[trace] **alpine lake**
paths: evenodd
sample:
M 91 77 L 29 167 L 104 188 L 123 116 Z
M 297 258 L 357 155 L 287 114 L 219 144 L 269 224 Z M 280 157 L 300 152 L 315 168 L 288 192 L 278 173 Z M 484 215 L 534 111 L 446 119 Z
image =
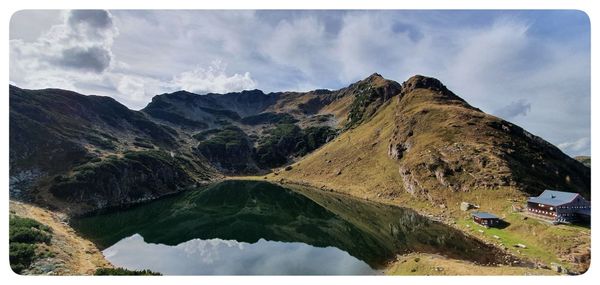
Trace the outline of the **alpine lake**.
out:
M 387 265 L 399 254 L 414 252 L 431 253 L 482 264 L 500 263 L 501 256 L 496 249 L 468 236 L 453 228 L 422 216 L 411 210 L 354 198 L 340 194 L 298 186 L 283 186 L 266 182 L 228 180 L 126 208 L 113 209 L 71 219 L 70 224 L 82 235 L 95 243 L 114 266 L 135 270 L 147 269 L 167 275 L 374 275 L 383 273 Z

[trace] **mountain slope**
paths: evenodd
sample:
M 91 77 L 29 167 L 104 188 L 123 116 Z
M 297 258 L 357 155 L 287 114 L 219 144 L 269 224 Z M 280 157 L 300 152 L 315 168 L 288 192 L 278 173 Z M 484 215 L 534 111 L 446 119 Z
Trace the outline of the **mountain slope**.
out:
M 183 91 L 156 96 L 141 112 L 130 110 L 108 97 L 86 96 L 63 90 L 25 90 L 10 86 L 11 134 L 11 196 L 20 196 L 33 186 L 39 192 L 49 189 L 69 203 L 85 202 L 95 208 L 117 203 L 120 198 L 91 177 L 113 173 L 107 179 L 130 195 L 123 200 L 132 201 L 159 196 L 165 191 L 141 185 L 164 185 L 178 189 L 190 184 L 219 177 L 219 173 L 236 174 L 258 173 L 296 161 L 301 161 L 281 176 L 342 187 L 351 192 L 355 189 L 362 195 L 394 198 L 408 195 L 436 205 L 448 203 L 448 196 L 463 193 L 486 193 L 494 189 L 512 189 L 511 195 L 535 194 L 547 188 L 575 191 L 589 198 L 590 170 L 545 141 L 508 122 L 481 112 L 450 91 L 436 79 L 420 76 L 412 77 L 401 85 L 375 74 L 336 91 L 285 92 L 265 94 L 258 90 L 224 94 L 199 95 Z M 132 180 L 121 174 L 124 170 L 147 173 Z M 75 189 L 83 185 L 96 189 L 85 193 Z M 163 173 L 170 181 L 157 180 L 153 173 Z M 136 187 L 144 190 L 142 194 L 131 190 Z M 89 195 L 103 193 L 89 201 Z M 140 154 L 144 159 L 133 159 Z
M 172 192 L 182 187 L 160 188 L 164 185 L 181 185 L 185 182 L 194 183 L 198 181 L 208 180 L 218 175 L 202 157 L 196 157 L 178 141 L 179 134 L 175 129 L 153 122 L 144 113 L 130 110 L 110 97 L 87 96 L 59 89 L 27 90 L 10 86 L 10 195 L 14 198 L 29 200 L 53 207 L 65 207 L 76 212 L 108 206 L 120 205 L 127 201 L 145 199 Z M 151 174 L 172 174 L 157 178 Z M 175 164 L 170 160 L 179 160 Z
M 493 243 L 499 243 L 496 238 L 484 236 L 473 229 L 464 227 L 471 219 L 469 214 L 459 209 L 460 202 L 466 201 L 480 206 L 481 211 L 491 212 L 503 218 L 510 225 L 501 231 L 511 242 L 527 244 L 529 251 L 513 252 L 534 261 L 543 263 L 558 262 L 578 272 L 585 272 L 589 265 L 589 231 L 576 227 L 549 227 L 532 219 L 526 220 L 513 209 L 524 206 L 527 196 L 538 194 L 545 188 L 582 193 L 586 197 L 590 197 L 590 169 L 569 157 L 547 142 L 504 120 L 481 112 L 448 90 L 436 79 L 416 76 L 403 83 L 401 93 L 381 106 L 372 118 L 345 132 L 332 141 L 291 165 L 291 169 L 268 175 L 266 179 L 301 184 L 348 194 L 362 198 L 411 208 L 451 224 L 461 224 L 462 230 Z
M 283 174 L 292 178 L 334 183 L 351 187 L 356 183 L 364 185 L 381 195 L 396 195 L 400 188 L 407 193 L 441 203 L 449 193 L 466 192 L 504 187 L 513 187 L 529 194 L 536 194 L 548 188 L 577 192 L 589 198 L 590 194 L 590 170 L 561 152 L 558 148 L 515 125 L 474 108 L 450 91 L 436 79 L 416 76 L 403 83 L 401 93 L 393 100 L 381 107 L 374 118 L 345 133 L 298 163 L 293 171 Z M 394 186 L 380 190 L 382 181 Z

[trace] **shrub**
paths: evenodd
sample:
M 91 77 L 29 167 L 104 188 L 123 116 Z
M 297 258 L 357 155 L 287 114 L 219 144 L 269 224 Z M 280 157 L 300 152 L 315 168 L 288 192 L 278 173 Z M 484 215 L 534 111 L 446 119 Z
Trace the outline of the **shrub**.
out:
M 9 245 L 9 257 L 10 265 L 12 269 L 15 273 L 21 273 L 24 269 L 28 268 L 33 261 L 35 257 L 35 252 L 36 246 L 33 244 L 22 243 L 11 242 Z
M 20 217 L 12 214 L 9 219 L 9 259 L 11 267 L 15 273 L 20 273 L 29 266 L 37 257 L 35 252 L 36 248 L 36 243 L 49 243 L 51 239 L 50 228 L 32 219 Z
M 144 275 L 151 275 L 155 276 L 162 275 L 162 274 L 148 270 L 130 270 L 122 268 L 99 268 L 95 271 L 94 275 L 121 275 L 119 276 L 126 275 L 137 275 L 135 276 Z

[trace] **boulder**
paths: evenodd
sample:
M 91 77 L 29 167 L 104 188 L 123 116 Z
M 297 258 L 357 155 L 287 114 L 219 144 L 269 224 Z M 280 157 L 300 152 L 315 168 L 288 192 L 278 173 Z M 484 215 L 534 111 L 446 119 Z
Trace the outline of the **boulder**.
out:
M 556 272 L 561 273 L 563 270 L 562 266 L 556 263 L 551 263 L 550 268 L 551 270 Z
M 461 210 L 463 211 L 467 211 L 474 208 L 474 205 L 470 203 L 466 202 L 461 202 L 460 207 Z

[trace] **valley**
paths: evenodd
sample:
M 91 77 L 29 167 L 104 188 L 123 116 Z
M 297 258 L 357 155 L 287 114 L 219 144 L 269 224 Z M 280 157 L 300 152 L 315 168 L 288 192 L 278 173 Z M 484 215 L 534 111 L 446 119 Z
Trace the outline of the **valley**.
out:
M 64 214 L 80 235 L 102 248 L 139 233 L 145 242 L 175 246 L 190 240 L 218 239 L 255 243 L 262 238 L 275 241 L 302 242 L 315 247 L 331 246 L 349 253 L 373 268 L 392 274 L 464 274 L 450 269 L 468 264 L 479 274 L 554 274 L 549 265 L 557 264 L 574 274 L 586 272 L 590 261 L 590 228 L 571 225 L 553 225 L 523 216 L 518 210 L 529 197 L 549 188 L 578 193 L 590 199 L 591 169 L 561 152 L 557 147 L 511 123 L 485 113 L 469 104 L 434 78 L 415 75 L 401 84 L 375 74 L 339 90 L 265 93 L 255 90 L 234 93 L 198 95 L 184 91 L 158 95 L 142 110 L 134 111 L 107 97 L 83 95 L 59 89 L 27 90 L 10 85 L 10 199 Z M 155 218 L 165 224 L 190 226 L 186 220 L 194 209 L 202 209 L 199 220 L 209 224 L 198 225 L 195 231 L 175 230 L 155 233 L 142 218 L 144 207 L 157 207 L 166 214 Z M 262 195 L 264 207 L 244 206 L 250 199 L 231 189 L 217 191 L 219 183 L 243 183 L 229 180 L 250 180 L 260 184 L 248 191 L 272 191 L 270 187 L 291 188 L 296 195 L 281 197 L 280 190 Z M 477 205 L 483 210 L 500 216 L 510 225 L 500 230 L 479 228 L 459 206 L 464 201 Z M 461 254 L 465 249 L 487 249 L 480 257 L 511 256 L 510 262 L 474 260 Z M 261 228 L 269 224 L 255 224 L 238 214 L 247 210 L 249 217 L 280 221 L 273 228 Z M 102 223 L 102 210 L 128 208 L 125 212 L 115 211 L 110 223 Z M 241 237 L 230 224 L 239 221 L 241 229 L 257 235 Z M 445 236 L 449 232 L 449 241 L 418 244 L 430 238 Z M 393 234 L 388 236 L 380 231 L 399 222 Z M 77 222 L 80 217 L 90 217 L 91 228 Z M 446 270 L 432 270 L 437 260 L 442 260 Z M 307 206 L 313 207 L 293 213 L 278 212 Z M 228 225 L 215 233 L 210 223 Z M 317 239 L 317 232 L 331 234 L 325 241 Z M 405 211 L 415 211 L 405 223 Z M 168 203 L 188 196 L 174 206 Z M 373 243 L 380 248 L 360 248 Z M 514 244 L 526 244 L 527 248 L 516 248 Z M 306 230 L 300 237 L 293 231 Z M 231 209 L 231 216 L 220 216 Z

